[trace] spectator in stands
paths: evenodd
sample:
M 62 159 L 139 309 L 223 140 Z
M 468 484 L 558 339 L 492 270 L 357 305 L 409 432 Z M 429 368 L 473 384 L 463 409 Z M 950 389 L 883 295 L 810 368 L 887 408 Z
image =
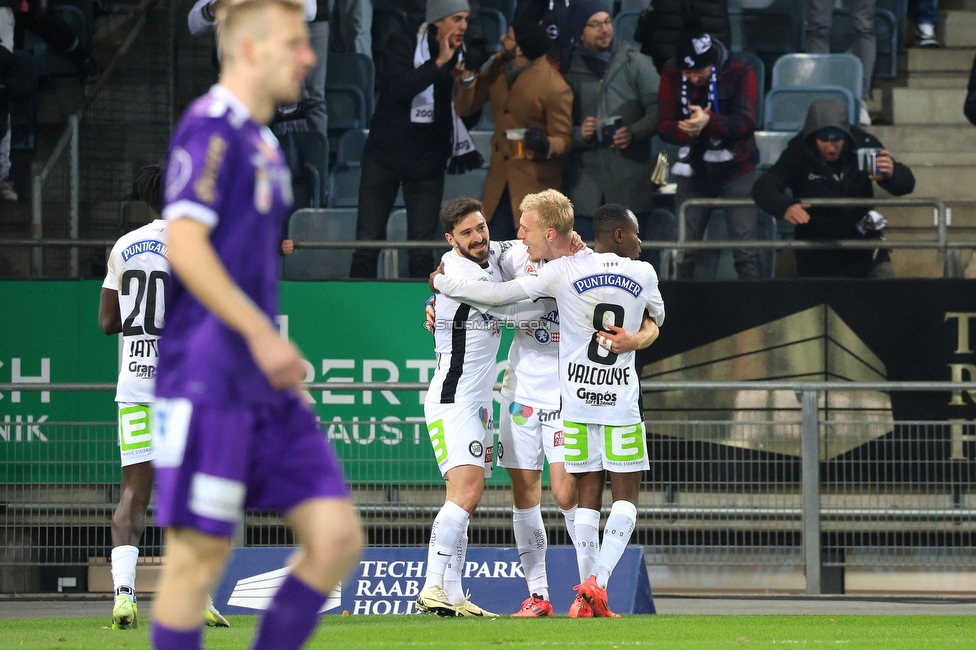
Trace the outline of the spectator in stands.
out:
M 15 201 L 19 198 L 9 176 L 11 165 L 10 155 L 11 135 L 9 124 L 9 107 L 5 99 L 0 106 L 0 198 L 9 201 Z M 0 49 L 12 54 L 14 38 L 14 8 L 21 4 L 21 0 L 0 0 Z M 9 89 L 6 94 L 9 96 Z
M 882 240 L 881 230 L 887 221 L 870 207 L 814 207 L 800 202 L 800 198 L 852 198 L 873 196 L 872 175 L 881 188 L 893 195 L 900 196 L 911 193 L 916 182 L 909 167 L 893 160 L 890 154 L 874 136 L 849 124 L 847 110 L 839 100 L 814 100 L 809 108 L 803 129 L 790 143 L 777 162 L 758 179 L 753 189 L 753 197 L 760 208 L 795 225 L 795 239 L 800 240 Z M 847 250 L 796 250 L 797 274 L 802 277 L 845 277 L 894 278 L 888 250 L 851 249 Z M 877 154 L 873 168 L 868 154 Z
M 574 94 L 573 105 L 574 141 L 566 186 L 577 216 L 591 219 L 601 205 L 611 202 L 628 206 L 642 223 L 641 234 L 647 238 L 646 224 L 652 209 L 654 185 L 648 181 L 653 168 L 651 161 L 651 139 L 656 131 L 659 77 L 650 59 L 636 51 L 626 40 L 614 41 L 614 30 L 609 8 L 600 0 L 583 0 L 572 5 L 570 13 L 573 35 L 578 42 L 565 77 Z M 586 239 L 592 236 L 592 225 L 588 229 L 577 227 Z
M 641 45 L 641 52 L 652 57 L 656 69 L 660 74 L 668 61 L 675 57 L 676 47 L 685 21 L 696 16 L 702 21 L 703 29 L 714 40 L 721 41 L 727 48 L 731 46 L 731 29 L 729 17 L 728 0 L 652 0 L 648 9 L 644 11 L 640 17 L 635 37 Z
M 561 71 L 568 70 L 573 45 L 575 41 L 573 31 L 569 24 L 570 0 L 519 0 L 514 11 L 512 24 L 526 20 L 539 23 L 544 27 L 550 40 L 550 48 L 546 55 L 551 64 Z
M 935 31 L 938 15 L 938 0 L 914 0 L 913 5 L 915 22 L 916 24 L 914 46 L 924 48 L 933 48 L 939 46 Z
M 434 240 L 438 235 L 438 217 L 442 201 L 446 166 L 453 153 L 468 144 L 474 150 L 464 125 L 454 115 L 452 96 L 461 46 L 467 27 L 469 8 L 467 0 L 428 0 L 425 21 L 418 31 L 408 29 L 392 35 L 387 43 L 378 98 L 361 162 L 357 240 L 373 241 L 386 239 L 386 226 L 398 192 L 402 185 L 407 217 L 407 234 L 409 240 Z M 356 278 L 376 278 L 379 250 L 359 249 L 353 256 L 350 276 Z M 409 277 L 427 277 L 434 265 L 431 250 L 409 250 Z
M 572 150 L 572 90 L 545 57 L 550 48 L 550 41 L 543 27 L 536 21 L 522 20 L 509 29 L 502 39 L 503 50 L 482 74 L 466 73 L 458 85 L 454 101 L 458 114 L 464 116 L 475 113 L 490 100 L 495 125 L 489 171 L 484 190 L 484 214 L 489 218 L 492 230 L 498 240 L 515 239 L 519 226 L 519 206 L 526 195 L 562 187 L 562 165 L 560 159 Z M 506 136 L 513 130 L 524 130 L 524 142 L 517 144 Z M 524 154 L 517 150 L 524 143 Z
M 342 43 L 345 51 L 363 54 L 372 58 L 372 42 L 371 31 L 373 11 L 372 0 L 334 0 L 335 4 L 337 23 L 337 36 Z M 318 0 L 322 12 L 322 6 L 327 4 L 328 0 Z
M 679 209 L 686 200 L 694 198 L 748 198 L 755 180 L 759 155 L 754 136 L 757 112 L 757 83 L 755 73 L 748 60 L 727 50 L 724 45 L 703 31 L 701 21 L 690 19 L 677 44 L 676 57 L 666 65 L 662 73 L 659 94 L 658 131 L 664 141 L 682 146 L 671 172 L 678 177 L 675 205 Z M 757 235 L 757 211 L 752 205 L 724 209 L 730 240 L 741 242 L 755 240 Z M 760 277 L 759 255 L 755 249 L 735 249 L 732 254 L 739 279 L 755 279 Z M 693 207 L 686 212 L 687 240 L 694 241 L 702 240 L 712 208 Z M 677 270 L 677 279 L 693 279 L 696 251 L 686 250 Z
M 849 0 L 853 40 L 850 51 L 862 62 L 864 73 L 859 121 L 862 126 L 872 125 L 866 104 L 871 95 L 871 87 L 876 55 L 876 38 L 874 28 L 876 0 Z M 805 51 L 809 53 L 825 54 L 830 52 L 834 0 L 805 0 L 806 8 Z
M 76 68 L 83 83 L 93 83 L 100 77 L 103 71 L 100 65 L 93 56 L 89 48 L 83 44 L 70 25 L 54 12 L 49 10 L 47 0 L 27 0 L 28 11 L 17 14 L 16 18 L 19 28 L 25 28 L 44 41 L 53 51 L 61 54 L 68 58 Z

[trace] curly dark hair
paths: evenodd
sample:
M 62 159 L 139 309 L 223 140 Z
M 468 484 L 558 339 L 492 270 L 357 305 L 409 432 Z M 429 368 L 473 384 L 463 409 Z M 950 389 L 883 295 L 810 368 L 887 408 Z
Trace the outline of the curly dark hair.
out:
M 481 201 L 467 197 L 459 197 L 450 201 L 443 206 L 440 211 L 439 216 L 440 221 L 444 228 L 446 233 L 451 234 L 458 222 L 468 215 L 474 212 L 484 213 L 483 205 Z
M 140 168 L 133 184 L 133 194 L 135 198 L 143 201 L 158 214 L 162 212 L 163 204 L 163 179 L 164 173 L 162 164 L 148 165 Z

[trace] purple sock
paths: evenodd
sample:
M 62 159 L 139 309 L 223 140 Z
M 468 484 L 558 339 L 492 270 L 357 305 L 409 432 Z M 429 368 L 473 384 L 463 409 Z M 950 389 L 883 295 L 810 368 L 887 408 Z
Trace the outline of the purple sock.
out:
M 252 645 L 252 650 L 298 650 L 312 633 L 318 622 L 318 614 L 327 596 L 311 588 L 290 573 L 275 595 L 268 610 L 264 613 L 259 624 L 257 635 Z
M 151 643 L 153 650 L 202 650 L 201 640 L 202 636 L 202 628 L 186 631 L 174 630 L 166 627 L 160 623 L 153 621 L 150 626 Z

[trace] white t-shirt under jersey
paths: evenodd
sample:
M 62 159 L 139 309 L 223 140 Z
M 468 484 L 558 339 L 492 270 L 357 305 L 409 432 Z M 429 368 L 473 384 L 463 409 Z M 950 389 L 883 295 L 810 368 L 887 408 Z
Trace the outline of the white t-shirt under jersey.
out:
M 550 410 L 558 410 L 560 406 L 560 392 L 558 378 L 559 316 L 555 300 L 551 298 L 543 298 L 533 301 L 518 302 L 518 313 L 514 316 L 516 325 L 509 353 L 509 359 L 514 377 L 503 386 L 502 395 L 515 402 Z M 545 264 L 545 260 L 530 262 L 527 246 L 518 241 L 502 243 L 502 251 L 499 263 L 504 281 L 536 275 Z
M 488 401 L 493 400 L 493 388 L 496 377 L 496 360 L 500 339 L 500 331 L 497 320 L 485 310 L 479 310 L 466 303 L 443 296 L 437 296 L 434 337 L 437 365 L 425 399 L 427 403 L 448 404 L 461 402 Z M 442 256 L 445 275 L 463 280 L 497 283 L 503 280 L 498 265 L 500 246 L 491 241 L 487 266 L 483 267 L 451 250 Z
M 486 306 L 509 304 L 527 298 L 554 297 L 559 307 L 560 321 L 559 369 L 563 419 L 570 422 L 622 425 L 634 424 L 643 420 L 639 408 L 640 381 L 636 369 L 634 353 L 612 354 L 598 345 L 596 332 L 611 323 L 631 332 L 640 330 L 645 310 L 660 326 L 664 320 L 664 305 L 658 287 L 657 275 L 650 264 L 621 257 L 611 253 L 595 253 L 552 260 L 535 275 L 510 282 L 485 286 L 441 276 L 437 277 L 434 285 L 445 294 Z
M 120 238 L 113 247 L 107 262 L 107 275 L 101 287 L 117 291 L 122 322 L 123 350 L 116 395 L 116 402 L 152 403 L 154 395 L 159 336 L 164 322 L 166 295 L 169 285 L 169 267 L 166 257 L 166 222 L 160 218 L 151 223 L 130 232 Z

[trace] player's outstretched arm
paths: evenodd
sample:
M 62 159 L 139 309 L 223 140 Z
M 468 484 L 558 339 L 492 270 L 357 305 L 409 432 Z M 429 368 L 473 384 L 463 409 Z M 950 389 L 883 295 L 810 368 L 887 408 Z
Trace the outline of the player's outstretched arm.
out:
M 528 277 L 507 282 L 497 283 L 478 281 L 462 280 L 441 274 L 431 276 L 431 281 L 434 289 L 456 300 L 477 306 L 496 307 L 508 305 L 533 298 L 527 291 L 527 285 L 545 284 L 540 282 L 538 277 Z M 549 295 L 545 293 L 540 295 Z
M 210 226 L 190 218 L 171 219 L 168 234 L 168 258 L 174 273 L 198 301 L 229 327 L 244 338 L 257 365 L 275 389 L 298 388 L 305 374 L 298 351 L 292 344 L 280 338 L 274 326 L 263 312 L 256 306 L 230 277 L 209 240 Z
M 103 332 L 107 335 L 119 334 L 122 330 L 122 324 L 121 315 L 118 297 L 118 292 L 114 290 L 102 288 L 100 295 L 98 314 L 98 323 Z

